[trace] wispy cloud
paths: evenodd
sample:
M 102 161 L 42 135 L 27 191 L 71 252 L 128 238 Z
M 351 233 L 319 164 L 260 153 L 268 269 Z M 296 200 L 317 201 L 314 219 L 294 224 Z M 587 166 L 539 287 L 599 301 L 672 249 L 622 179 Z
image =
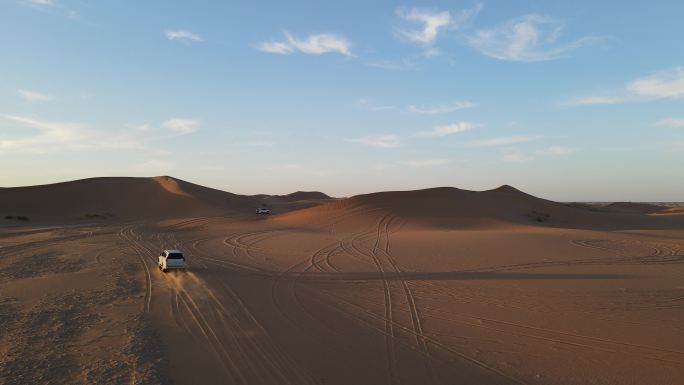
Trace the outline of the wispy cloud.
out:
M 515 150 L 513 151 L 508 151 L 501 155 L 500 159 L 505 162 L 516 163 L 525 163 L 534 160 L 534 157 L 525 153 L 520 151 Z
M 405 165 L 413 167 L 432 167 L 445 165 L 449 163 L 449 159 L 426 159 L 424 160 L 415 160 L 403 162 Z
M 580 97 L 573 100 L 568 104 L 575 105 L 602 105 L 619 104 L 624 102 L 627 100 L 623 97 L 618 97 L 596 96 L 588 96 L 584 97 Z
M 34 9 L 60 15 L 63 15 L 72 20 L 77 21 L 81 19 L 80 14 L 76 10 L 70 9 L 61 1 L 59 2 L 55 0 L 18 0 Z
M 169 174 L 169 172 L 175 168 L 175 163 L 171 161 L 163 159 L 148 159 L 140 164 L 136 167 L 139 171 L 143 171 L 157 175 Z
M 501 155 L 500 160 L 512 163 L 524 163 L 532 161 L 540 157 L 556 157 L 565 156 L 573 154 L 575 150 L 571 148 L 562 146 L 550 146 L 532 153 L 525 152 L 515 149 L 506 151 Z
M 670 118 L 666 118 L 654 123 L 653 125 L 658 127 L 679 128 L 684 128 L 684 119 Z
M 25 90 L 21 89 L 16 90 L 19 94 L 26 102 L 31 103 L 42 102 L 52 100 L 52 97 L 38 92 Z
M 469 122 L 458 122 L 453 124 L 434 126 L 430 131 L 423 131 L 415 133 L 414 136 L 419 137 L 433 138 L 434 137 L 441 137 L 458 133 L 464 132 L 474 128 L 479 125 Z
M 200 122 L 194 119 L 184 118 L 172 118 L 162 123 L 162 127 L 163 127 L 169 130 L 175 135 L 182 135 L 189 134 L 195 132 L 199 129 Z
M 526 136 L 509 136 L 507 137 L 500 137 L 478 140 L 476 140 L 469 142 L 469 145 L 473 147 L 479 147 L 498 146 L 509 145 L 528 142 L 538 139 L 536 137 Z
M 294 163 L 280 163 L 267 167 L 267 168 L 272 170 L 276 170 L 282 172 L 292 172 L 298 175 L 305 175 L 313 177 L 324 177 L 336 174 L 333 170 L 326 169 L 306 164 Z
M 182 30 L 165 30 L 165 36 L 170 40 L 174 40 L 194 42 L 198 42 L 203 41 L 202 37 L 200 35 L 190 31 L 180 29 Z
M 677 99 L 684 98 L 684 67 L 678 66 L 673 68 L 656 72 L 647 76 L 633 80 L 625 85 L 620 96 L 588 96 L 577 98 L 569 102 L 570 105 L 586 105 L 617 104 L 629 102 L 639 102 L 666 99 Z
M 45 153 L 68 150 L 127 149 L 140 149 L 144 148 L 140 141 L 124 133 L 115 134 L 100 132 L 80 123 L 47 121 L 30 117 L 11 115 L 3 115 L 4 119 L 21 127 L 31 128 L 35 131 L 12 138 L 5 137 L 0 139 L 0 150 L 29 153 Z
M 381 148 L 390 148 L 399 147 L 401 143 L 399 139 L 396 135 L 373 135 L 355 139 L 351 139 L 347 141 L 363 144 L 370 147 Z
M 294 51 L 294 47 L 287 43 L 283 42 L 263 42 L 258 44 L 257 44 L 255 48 L 260 51 L 268 53 L 281 54 L 289 54 Z
M 574 151 L 574 150 L 570 148 L 562 146 L 551 146 L 541 150 L 538 152 L 540 155 L 553 156 L 560 156 L 569 155 L 575 152 Z
M 412 61 L 407 59 L 404 59 L 399 61 L 390 61 L 384 60 L 371 62 L 367 64 L 368 66 L 385 70 L 392 71 L 408 71 L 413 70 L 417 67 Z
M 595 37 L 585 37 L 564 43 L 558 42 L 564 26 L 562 22 L 547 16 L 535 14 L 528 14 L 509 20 L 502 25 L 494 28 L 477 30 L 474 35 L 467 37 L 467 43 L 472 47 L 484 55 L 501 60 L 529 62 L 553 60 L 565 57 L 574 50 L 599 40 Z
M 23 153 L 48 153 L 64 151 L 81 151 L 125 149 L 130 150 L 144 150 L 150 152 L 163 153 L 154 147 L 149 148 L 148 144 L 159 140 L 163 140 L 196 131 L 199 123 L 194 120 L 174 118 L 159 125 L 145 124 L 127 125 L 118 130 L 106 129 L 101 129 L 88 124 L 75 122 L 46 120 L 34 117 L 15 115 L 0 115 L 0 120 L 4 119 L 9 125 L 10 129 L 3 132 L 0 136 L 0 151 Z
M 254 140 L 250 141 L 242 142 L 241 144 L 251 147 L 273 147 L 276 143 L 272 141 L 260 140 Z
M 352 44 L 348 39 L 342 36 L 327 33 L 311 35 L 304 39 L 297 38 L 287 31 L 284 31 L 285 41 L 272 41 L 259 43 L 254 47 L 259 51 L 276 54 L 289 54 L 296 51 L 307 54 L 315 54 L 317 55 L 329 53 L 338 53 L 347 56 L 352 56 L 351 49 Z
M 53 0 L 28 0 L 28 3 L 35 5 L 42 6 L 55 6 L 56 4 L 57 3 Z
M 456 102 L 445 104 L 429 106 L 421 106 L 411 105 L 408 107 L 408 111 L 414 113 L 431 115 L 448 113 L 463 109 L 472 108 L 476 106 L 476 104 L 472 102 L 468 101 L 456 101 Z
M 383 111 L 392 110 L 396 109 L 396 107 L 391 105 L 375 105 L 371 100 L 364 98 L 360 98 L 357 102 L 357 104 L 363 108 L 369 111 Z

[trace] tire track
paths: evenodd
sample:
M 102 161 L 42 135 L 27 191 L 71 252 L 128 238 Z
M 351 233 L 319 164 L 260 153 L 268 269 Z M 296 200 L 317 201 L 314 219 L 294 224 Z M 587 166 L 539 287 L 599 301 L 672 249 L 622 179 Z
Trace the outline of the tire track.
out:
M 424 336 L 427 342 L 445 352 L 460 358 L 473 364 L 513 383 L 521 385 L 528 385 L 523 381 L 513 377 L 498 369 L 484 362 L 459 351 L 431 337 Z M 341 297 L 331 293 L 325 294 L 335 297 L 341 302 L 349 306 L 357 309 L 371 318 L 383 320 L 385 318 L 370 311 L 361 305 L 348 301 Z M 372 324 L 370 324 L 363 318 L 340 307 L 335 306 L 328 300 L 321 299 L 320 303 L 328 306 L 347 316 L 367 323 L 372 329 Z M 415 330 L 395 322 L 393 326 L 402 331 L 411 334 L 415 334 Z M 410 347 L 417 349 L 413 343 Z M 315 295 L 317 293 L 311 292 Z
M 433 383 L 439 383 L 437 374 L 433 365 L 429 347 L 426 342 L 425 335 L 423 330 L 422 323 L 412 290 L 406 280 L 400 280 L 408 305 L 413 327 L 415 340 L 421 351 L 425 353 L 426 358 L 424 363 Z M 391 244 L 390 241 L 390 227 L 393 217 L 387 216 L 385 220 L 382 229 L 378 228 L 378 241 L 376 244 L 375 252 L 380 251 L 384 256 L 386 260 L 392 267 L 396 273 L 400 274 L 403 272 L 391 256 L 390 251 Z M 384 234 L 384 239 L 382 247 L 377 247 L 383 234 Z
M 131 246 L 135 251 L 140 263 L 143 265 L 143 269 L 145 273 L 145 281 L 146 285 L 145 298 L 143 306 L 143 313 L 150 313 L 152 294 L 152 282 L 150 270 L 143 255 L 147 252 L 138 245 L 132 234 L 132 226 L 130 227 L 122 227 L 122 228 L 119 234 L 122 240 Z

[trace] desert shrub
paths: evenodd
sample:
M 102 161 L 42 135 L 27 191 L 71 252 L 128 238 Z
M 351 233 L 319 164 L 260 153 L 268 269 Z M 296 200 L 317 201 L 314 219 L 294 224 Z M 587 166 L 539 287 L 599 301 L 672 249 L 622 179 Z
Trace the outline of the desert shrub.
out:
M 100 214 L 98 213 L 88 213 L 84 215 L 85 218 L 94 219 L 106 219 L 113 216 L 113 214 L 109 213 Z
M 533 220 L 537 222 L 542 223 L 550 219 L 550 215 L 548 213 L 544 213 L 533 210 L 533 211 L 527 214 L 526 216 L 532 220 Z
M 26 221 L 30 220 L 29 217 L 21 215 L 6 215 L 5 218 L 7 220 L 19 220 Z

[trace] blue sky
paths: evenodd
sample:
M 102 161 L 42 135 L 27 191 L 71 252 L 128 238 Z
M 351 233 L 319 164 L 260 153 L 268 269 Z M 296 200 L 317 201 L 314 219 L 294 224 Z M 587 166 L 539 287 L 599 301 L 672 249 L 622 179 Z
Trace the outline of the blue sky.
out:
M 385 190 L 448 186 L 479 190 L 510 184 L 535 195 L 558 200 L 614 200 L 681 201 L 684 188 L 684 24 L 684 3 L 675 1 L 629 2 L 558 1 L 340 2 L 270 2 L 162 1 L 6 0 L 0 3 L 0 157 L 2 186 L 30 185 L 97 176 L 149 176 L 165 174 L 238 193 L 286 193 L 297 190 L 319 190 L 338 196 Z

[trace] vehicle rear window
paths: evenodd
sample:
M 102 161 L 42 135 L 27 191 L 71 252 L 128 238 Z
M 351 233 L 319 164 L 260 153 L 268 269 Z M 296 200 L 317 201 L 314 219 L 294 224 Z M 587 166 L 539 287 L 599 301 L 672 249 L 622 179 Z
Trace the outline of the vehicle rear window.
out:
M 184 259 L 183 254 L 179 253 L 171 253 L 168 255 L 168 259 Z

